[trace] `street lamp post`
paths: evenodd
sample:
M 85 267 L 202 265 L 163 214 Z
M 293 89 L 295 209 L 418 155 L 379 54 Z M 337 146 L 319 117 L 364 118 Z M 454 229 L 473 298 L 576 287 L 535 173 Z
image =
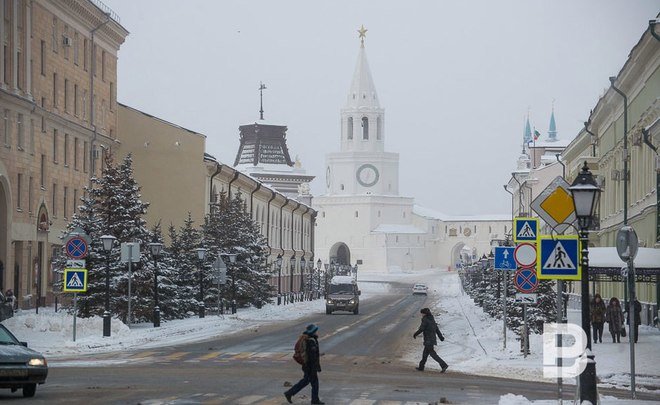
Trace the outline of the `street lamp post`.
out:
M 303 297 L 304 297 L 305 288 L 304 287 L 304 271 L 306 264 L 306 260 L 303 255 L 300 260 L 300 289 L 302 293 Z
M 205 258 L 207 251 L 205 248 L 196 248 L 195 251 L 197 255 L 199 262 L 199 277 L 200 287 L 199 310 L 199 318 L 204 318 L 205 316 L 204 292 L 203 285 L 203 262 Z
M 328 273 L 330 266 L 328 263 L 325 263 L 324 266 L 325 271 L 324 272 L 324 298 L 327 298 L 327 279 Z
M 105 309 L 103 315 L 103 337 L 111 337 L 111 320 L 109 292 L 110 288 L 110 278 L 109 274 L 110 262 L 110 255 L 113 245 L 113 244 L 116 239 L 114 236 L 105 234 L 100 238 L 103 244 L 103 249 L 106 254 L 106 281 L 105 304 Z
M 154 308 L 153 319 L 154 327 L 160 327 L 160 310 L 159 306 L 158 283 L 158 265 L 157 260 L 161 253 L 164 244 L 157 242 L 153 243 L 149 243 L 149 247 L 154 261 Z
M 591 347 L 589 290 L 588 278 L 589 272 L 588 229 L 591 225 L 601 190 L 597 184 L 585 161 L 583 168 L 569 189 L 572 195 L 579 227 L 581 251 L 581 263 L 582 267 L 581 282 L 581 307 L 582 327 L 587 339 L 586 355 L 588 359 L 586 369 L 579 377 L 580 391 L 580 402 L 589 401 L 593 404 L 597 403 L 596 365 Z
M 322 263 L 321 259 L 318 259 L 316 265 L 317 263 L 317 294 L 321 295 L 320 294 L 320 285 L 321 273 Z
M 283 260 L 281 255 L 278 255 L 276 260 L 276 264 L 278 271 L 278 275 L 277 284 L 278 288 L 277 303 L 279 305 L 281 305 L 281 278 L 282 262 Z

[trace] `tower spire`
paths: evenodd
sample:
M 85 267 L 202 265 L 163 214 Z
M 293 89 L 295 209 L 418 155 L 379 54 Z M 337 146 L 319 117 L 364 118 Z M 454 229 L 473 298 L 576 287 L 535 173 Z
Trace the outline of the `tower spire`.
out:
M 263 90 L 267 89 L 266 88 L 266 87 L 261 81 L 260 83 L 259 89 L 260 93 L 260 120 L 264 120 L 264 117 L 263 112 L 264 114 L 263 105 Z
M 553 98 L 552 105 L 552 110 L 549 127 L 548 133 L 549 139 L 549 141 L 556 141 L 557 139 L 557 134 L 555 118 L 554 113 L 554 100 Z

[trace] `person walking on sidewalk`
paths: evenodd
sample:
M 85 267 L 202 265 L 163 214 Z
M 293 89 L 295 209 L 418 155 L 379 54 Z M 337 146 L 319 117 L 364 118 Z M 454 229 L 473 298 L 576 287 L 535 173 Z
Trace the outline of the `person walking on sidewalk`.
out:
M 591 304 L 591 309 L 590 309 L 594 343 L 602 342 L 602 337 L 605 318 L 606 312 L 606 307 L 600 295 L 601 294 L 596 294 Z
M 319 398 L 319 389 L 318 372 L 321 372 L 320 361 L 320 356 L 317 331 L 318 331 L 318 326 L 314 324 L 309 324 L 299 339 L 301 343 L 302 357 L 302 370 L 304 374 L 303 378 L 288 390 L 283 393 L 288 403 L 292 403 L 292 397 L 309 384 L 311 384 L 312 393 L 311 404 L 325 404 Z M 299 346 L 297 342 L 296 347 L 296 351 Z
M 416 369 L 419 371 L 423 371 L 425 367 L 426 362 L 429 355 L 441 365 L 441 372 L 444 373 L 448 367 L 447 363 L 435 352 L 434 347 L 437 343 L 436 336 L 442 341 L 444 341 L 444 337 L 440 331 L 429 308 L 424 308 L 419 311 L 423 315 L 420 326 L 417 331 L 413 334 L 413 338 L 416 338 L 419 334 L 423 334 L 424 342 L 424 347 L 421 361 Z
M 606 310 L 606 320 L 608 323 L 610 332 L 614 343 L 620 343 L 621 332 L 624 327 L 624 318 L 621 306 L 619 301 L 617 297 L 612 297 L 610 300 Z
M 638 343 L 639 333 L 639 326 L 641 323 L 641 309 L 642 311 L 641 303 L 635 297 L 634 301 L 630 302 L 627 309 L 627 320 L 629 327 L 629 337 L 632 328 L 634 328 L 635 334 L 634 339 L 634 343 Z M 631 318 L 635 322 L 631 322 Z

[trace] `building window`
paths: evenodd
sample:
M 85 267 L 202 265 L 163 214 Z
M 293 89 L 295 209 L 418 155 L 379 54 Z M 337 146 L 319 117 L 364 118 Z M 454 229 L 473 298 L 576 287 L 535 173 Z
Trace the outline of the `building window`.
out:
M 406 218 L 406 213 L 407 212 L 403 211 L 403 218 Z
M 17 61 L 16 59 L 17 73 L 16 71 L 17 79 L 17 86 L 19 89 L 23 89 L 22 82 L 23 78 L 22 73 L 23 68 L 22 63 L 22 53 L 19 51 L 17 51 L 16 55 Z
M 357 211 L 355 211 L 355 217 L 358 218 L 359 216 L 359 212 Z
M 53 17 L 52 28 L 52 39 L 51 37 L 52 43 L 52 48 L 53 52 L 58 52 L 58 45 L 59 40 L 58 29 L 58 25 L 57 18 Z
M 22 209 L 22 197 L 23 189 L 22 191 L 23 186 L 22 181 L 23 183 L 23 176 L 20 172 L 17 175 L 17 191 L 16 206 L 19 211 Z
M 23 114 L 18 113 L 17 118 L 17 145 L 19 150 L 24 150 L 25 146 L 24 131 Z
M 382 211 L 378 210 L 377 215 L 380 219 L 381 216 L 381 212 Z
M 6 147 L 10 147 L 11 143 L 10 130 L 9 109 L 5 109 L 4 111 L 3 122 L 3 129 L 4 143 Z
M 87 141 L 83 141 L 83 170 L 86 174 L 88 170 L 88 143 Z
M 74 169 L 77 170 L 78 170 L 78 155 L 79 141 L 77 137 L 75 137 L 74 140 L 73 152 L 73 156 L 74 162 L 73 161 Z
M 110 111 L 114 111 L 114 107 L 116 100 L 115 91 L 115 87 L 113 82 L 111 82 L 110 85 Z
M 29 178 L 28 189 L 28 208 L 27 206 L 28 212 L 32 212 L 33 198 L 33 177 L 30 176 Z
M 78 190 L 76 189 L 74 189 L 73 200 L 73 214 L 75 214 L 77 213 L 78 199 Z M 72 216 L 73 218 L 73 215 Z
M 46 131 L 46 124 L 45 111 L 44 111 L 42 112 L 41 121 L 41 129 L 42 133 L 45 133 Z M 45 97 L 42 97 L 41 100 L 41 108 L 45 110 L 45 104 L 46 100 Z
M 322 212 L 322 217 L 325 218 L 326 214 L 325 215 L 325 211 Z
M 340 190 L 344 190 L 345 186 L 344 188 L 344 184 L 341 184 L 340 186 Z
M 79 64 L 79 36 L 78 32 L 75 32 L 74 35 L 73 46 L 73 50 L 74 64 L 77 65 Z
M 41 75 L 45 76 L 46 64 L 45 58 L 46 56 L 45 47 L 46 49 L 46 44 L 44 40 L 41 40 L 40 47 L 40 71 Z
M 68 210 L 68 188 L 69 187 L 65 186 L 63 188 L 63 215 L 66 219 L 67 216 Z
M 58 163 L 58 131 L 57 129 L 53 129 L 53 152 L 52 150 L 53 156 L 53 161 L 54 163 Z
M 362 120 L 362 134 L 363 140 L 368 140 L 369 138 L 369 126 L 368 119 L 367 117 L 363 117 Z
M 68 161 L 69 151 L 69 134 L 65 133 L 64 136 L 64 151 L 63 156 L 64 164 L 67 168 L 68 167 L 69 159 Z
M 89 43 L 88 39 L 84 38 L 83 43 L 83 67 L 86 72 L 88 69 L 88 63 Z
M 68 97 L 69 99 L 68 91 L 69 83 L 68 79 L 65 78 L 64 81 L 64 111 L 67 112 L 68 112 Z
M 34 119 L 30 118 L 30 133 L 29 137 L 30 147 L 30 154 L 34 155 L 35 149 L 35 137 L 34 139 L 35 128 Z
M 57 217 L 57 184 L 55 183 L 53 183 L 52 188 L 52 209 L 53 217 Z
M 74 113 L 75 116 L 78 116 L 79 107 L 78 102 L 78 85 L 76 84 L 74 84 L 74 92 L 73 97 L 74 97 L 73 101 Z
M 105 81 L 105 76 L 106 68 L 105 70 L 106 62 L 106 52 L 104 51 L 102 51 L 101 58 L 101 76 L 103 81 Z
M 57 107 L 57 99 L 58 95 L 57 90 L 57 73 L 53 73 L 53 107 Z
M 63 51 L 64 57 L 67 61 L 69 58 L 69 53 L 70 39 L 68 33 L 68 29 L 69 27 L 65 25 L 63 31 L 62 39 L 63 47 Z M 65 214 L 66 216 L 66 212 L 65 210 Z
M 351 117 L 348 118 L 347 129 L 347 139 L 352 140 L 353 138 L 353 118 Z
M 45 187 L 45 175 L 46 159 L 46 155 L 42 154 L 41 156 L 40 163 L 40 186 L 43 190 Z
M 87 119 L 87 92 L 86 88 L 83 92 L 81 103 L 82 105 L 82 119 L 85 120 Z

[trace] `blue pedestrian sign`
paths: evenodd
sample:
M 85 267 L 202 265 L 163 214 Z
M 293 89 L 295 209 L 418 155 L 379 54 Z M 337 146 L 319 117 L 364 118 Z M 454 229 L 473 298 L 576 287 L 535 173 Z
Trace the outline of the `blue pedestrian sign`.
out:
M 539 268 L 539 279 L 545 279 L 570 280 L 581 280 L 581 266 L 579 260 L 579 240 L 577 235 L 560 235 L 555 237 L 545 236 L 539 240 L 540 244 L 538 251 L 538 256 L 537 261 Z
M 513 238 L 516 243 L 528 241 L 536 242 L 538 238 L 539 221 L 538 218 L 516 217 L 514 220 L 514 229 Z
M 64 275 L 63 292 L 71 292 L 78 293 L 87 291 L 87 269 L 71 268 L 64 268 Z
M 537 290 L 539 281 L 536 272 L 535 268 L 524 268 L 516 271 L 514 275 L 514 284 L 518 291 L 522 293 L 531 293 Z
M 497 270 L 516 270 L 517 266 L 514 257 L 514 253 L 515 247 L 494 247 L 494 268 Z
M 88 252 L 88 245 L 84 238 L 80 236 L 76 236 L 69 239 L 66 243 L 66 254 L 72 259 L 83 259 L 87 256 Z

